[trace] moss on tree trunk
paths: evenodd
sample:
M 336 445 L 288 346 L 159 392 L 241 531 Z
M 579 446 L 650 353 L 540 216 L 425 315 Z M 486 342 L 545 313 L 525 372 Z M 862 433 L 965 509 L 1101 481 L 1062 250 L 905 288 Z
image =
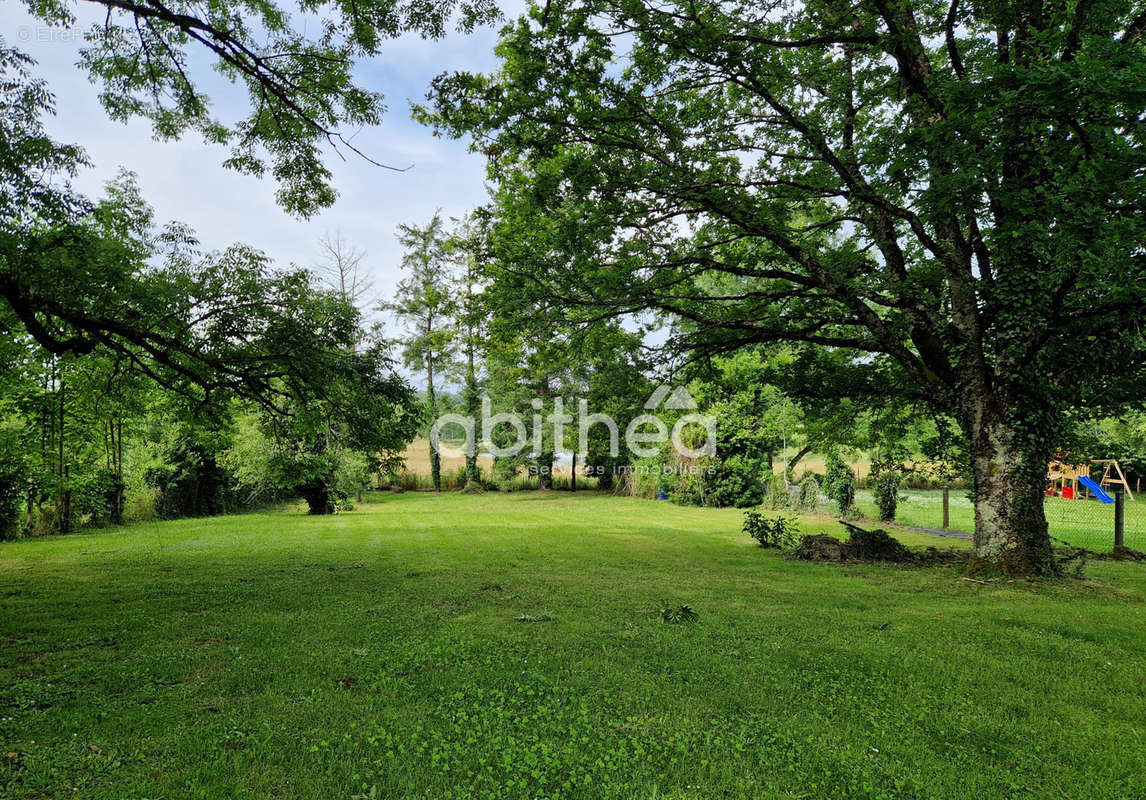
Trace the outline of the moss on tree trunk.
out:
M 1029 422 L 1021 429 L 1008 420 L 1017 418 L 1016 409 L 1004 407 L 995 396 L 983 395 L 969 404 L 972 412 L 966 424 L 970 438 L 975 520 L 973 569 L 999 571 L 1009 575 L 1051 575 L 1059 573 L 1051 545 L 1044 508 L 1046 471 L 1051 452 L 1049 425 L 1046 414 L 1039 422 L 1032 422 L 1030 414 L 1022 416 Z

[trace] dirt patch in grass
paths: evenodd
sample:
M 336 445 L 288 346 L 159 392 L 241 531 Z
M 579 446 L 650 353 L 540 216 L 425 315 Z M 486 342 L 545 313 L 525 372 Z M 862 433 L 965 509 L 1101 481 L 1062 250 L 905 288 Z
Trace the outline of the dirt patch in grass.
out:
M 802 560 L 835 562 L 858 561 L 875 561 L 891 563 L 933 565 L 946 562 L 965 561 L 969 554 L 965 551 L 955 550 L 941 551 L 935 548 L 928 548 L 923 551 L 913 551 L 909 549 L 883 529 L 868 529 L 846 522 L 840 521 L 850 533 L 846 541 L 824 534 L 803 537 L 794 552 L 795 558 Z

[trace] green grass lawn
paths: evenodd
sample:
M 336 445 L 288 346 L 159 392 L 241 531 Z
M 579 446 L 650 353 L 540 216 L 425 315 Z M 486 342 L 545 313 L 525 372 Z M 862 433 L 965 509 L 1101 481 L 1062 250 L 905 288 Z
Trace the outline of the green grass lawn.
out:
M 738 531 L 743 514 L 584 494 L 522 493 L 513 495 L 385 495 L 353 512 L 323 519 L 295 511 L 163 523 L 0 545 L 0 796 L 7 798 L 620 798 L 1130 798 L 1146 793 L 1146 566 L 1092 562 L 1086 582 L 978 584 L 960 580 L 955 569 L 802 563 L 759 548 Z M 658 609 L 685 603 L 700 615 L 691 625 L 662 623 Z M 903 532 L 912 545 L 948 542 Z M 804 532 L 839 526 L 805 519 Z
M 1110 552 L 1113 547 L 1114 525 L 1114 506 L 1093 500 L 1070 500 L 1059 498 L 1046 498 L 1045 510 L 1051 535 L 1066 543 L 1100 552 Z M 942 490 L 903 490 L 895 521 L 904 525 L 938 528 L 942 525 Z M 1146 496 L 1133 502 L 1127 501 L 1125 515 L 1125 545 L 1146 552 Z M 966 490 L 949 490 L 950 529 L 957 531 L 971 532 L 974 528 L 974 511 Z M 856 500 L 857 505 L 870 521 L 878 519 L 878 508 L 870 491 L 859 491 Z M 825 499 L 822 509 L 831 510 L 831 504 Z

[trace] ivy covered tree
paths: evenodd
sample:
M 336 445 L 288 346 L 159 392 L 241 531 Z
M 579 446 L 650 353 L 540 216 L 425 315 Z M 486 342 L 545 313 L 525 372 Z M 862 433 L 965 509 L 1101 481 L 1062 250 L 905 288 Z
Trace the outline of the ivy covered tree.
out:
M 524 259 L 517 265 L 564 305 L 589 315 L 655 308 L 694 322 L 688 346 L 719 351 L 779 340 L 800 343 L 808 368 L 828 367 L 841 390 L 853 385 L 928 403 L 960 421 L 974 478 L 976 556 L 1014 574 L 1056 572 L 1043 506 L 1045 467 L 1062 437 L 1065 408 L 1121 406 L 1144 396 L 1146 297 L 1146 117 L 1146 12 L 1127 0 L 1067 3 L 948 0 L 908 4 L 902 0 L 644 3 L 627 0 L 553 0 L 535 6 L 503 33 L 500 70 L 490 75 L 452 74 L 437 78 L 425 117 L 448 133 L 473 136 L 475 147 L 487 154 L 500 217 L 514 221 Z M 726 292 L 712 276 L 736 276 L 742 286 Z
M 747 348 L 735 353 L 710 359 L 701 379 L 689 384 L 692 395 L 703 411 L 714 418 L 716 435 L 714 455 L 706 458 L 704 471 L 693 484 L 697 489 L 691 498 L 675 492 L 674 499 L 708 505 L 744 507 L 761 503 L 773 476 L 773 460 L 790 438 L 795 439 L 802 410 L 769 381 L 773 360 L 762 348 Z M 782 470 L 784 476 L 791 471 Z

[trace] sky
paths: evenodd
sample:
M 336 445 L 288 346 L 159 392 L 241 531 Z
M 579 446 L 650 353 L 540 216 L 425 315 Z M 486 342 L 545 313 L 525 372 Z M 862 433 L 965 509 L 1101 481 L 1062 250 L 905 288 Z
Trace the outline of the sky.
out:
M 400 276 L 398 264 L 401 254 L 394 232 L 400 223 L 425 224 L 439 207 L 446 216 L 461 214 L 485 201 L 484 158 L 468 152 L 466 142 L 439 138 L 410 118 L 410 101 L 421 101 L 433 76 L 445 71 L 460 69 L 483 71 L 495 68 L 496 29 L 486 29 L 470 35 L 454 34 L 442 41 L 426 41 L 414 36 L 392 41 L 381 56 L 357 66 L 361 86 L 384 94 L 388 110 L 380 126 L 353 132 L 353 145 L 380 162 L 413 168 L 401 173 L 384 170 L 348 153 L 345 162 L 332 153 L 326 158 L 340 196 L 334 206 L 305 221 L 289 215 L 274 203 L 275 181 L 241 175 L 222 166 L 228 149 L 205 144 L 193 133 L 178 141 L 154 142 L 149 122 L 137 120 L 124 124 L 110 121 L 97 101 L 98 89 L 77 65 L 81 31 L 101 16 L 98 8 L 77 8 L 87 19 L 72 32 L 46 28 L 28 16 L 21 2 L 0 3 L 0 33 L 6 42 L 37 59 L 36 75 L 46 80 L 57 101 L 57 115 L 46 122 L 49 133 L 59 141 L 82 145 L 94 165 L 77 179 L 76 188 L 94 197 L 122 166 L 138 174 L 144 197 L 155 208 L 158 221 L 177 220 L 188 224 L 197 232 L 204 249 L 219 249 L 241 241 L 265 252 L 279 265 L 314 266 L 319 259 L 317 241 L 324 233 L 337 231 L 363 251 L 377 293 L 389 297 Z M 215 113 L 222 119 L 236 119 L 246 108 L 244 91 L 233 89 L 210 72 L 203 58 L 196 75 L 211 94 Z

